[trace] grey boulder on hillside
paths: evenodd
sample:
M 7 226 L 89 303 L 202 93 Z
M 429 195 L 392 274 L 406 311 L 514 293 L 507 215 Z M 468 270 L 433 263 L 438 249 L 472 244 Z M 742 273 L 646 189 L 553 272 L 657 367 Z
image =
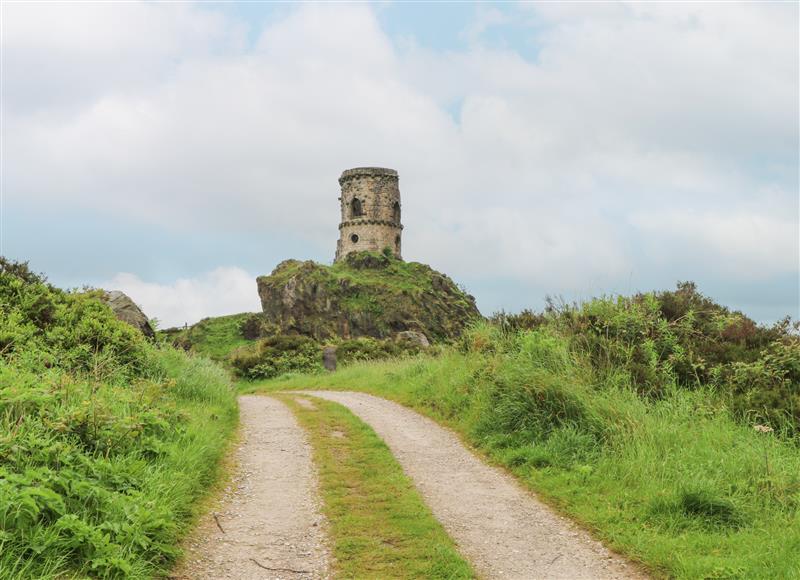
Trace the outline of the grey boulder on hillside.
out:
M 118 319 L 136 328 L 149 338 L 154 338 L 155 334 L 154 330 L 150 323 L 148 318 L 132 299 L 124 293 L 120 291 L 105 291 L 105 301 L 112 310 Z
M 404 342 L 409 342 L 423 348 L 431 347 L 429 341 L 423 333 L 415 331 L 403 331 L 398 333 L 395 338 L 397 341 Z

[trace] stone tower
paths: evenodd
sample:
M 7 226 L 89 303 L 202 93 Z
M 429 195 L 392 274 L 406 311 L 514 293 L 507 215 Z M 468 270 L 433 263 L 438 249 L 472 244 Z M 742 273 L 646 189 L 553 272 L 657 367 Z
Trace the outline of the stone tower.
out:
M 341 190 L 340 204 L 341 208 L 340 238 L 337 243 L 336 262 L 351 253 L 365 250 L 379 252 L 388 247 L 396 258 L 401 258 L 401 211 L 397 172 L 393 169 L 368 167 L 345 170 L 339 179 Z

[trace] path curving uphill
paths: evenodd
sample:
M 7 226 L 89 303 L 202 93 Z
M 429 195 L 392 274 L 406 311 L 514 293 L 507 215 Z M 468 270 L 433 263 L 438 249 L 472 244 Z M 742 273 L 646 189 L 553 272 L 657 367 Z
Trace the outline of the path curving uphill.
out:
M 242 429 L 242 440 L 236 453 L 237 476 L 217 511 L 206 516 L 186 547 L 187 554 L 183 564 L 171 577 L 185 579 L 231 580 L 328 578 L 330 557 L 325 541 L 324 522 L 317 497 L 317 482 L 309 445 L 304 432 L 289 409 L 281 402 L 273 398 L 256 396 L 243 396 L 239 398 Z
M 365 422 L 385 441 L 405 471 L 412 479 L 432 511 L 479 573 L 485 578 L 524 579 L 625 579 L 646 577 L 632 565 L 611 552 L 587 533 L 554 512 L 521 487 L 510 475 L 481 461 L 466 448 L 456 436 L 433 421 L 393 402 L 363 393 L 323 391 L 302 391 L 303 395 L 315 396 L 344 405 Z

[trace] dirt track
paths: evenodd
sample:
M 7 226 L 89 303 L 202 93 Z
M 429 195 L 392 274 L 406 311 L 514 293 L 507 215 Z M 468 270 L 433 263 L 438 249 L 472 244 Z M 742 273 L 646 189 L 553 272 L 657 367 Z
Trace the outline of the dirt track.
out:
M 220 580 L 324 578 L 328 575 L 329 553 L 325 543 L 325 527 L 317 499 L 315 470 L 312 463 L 310 447 L 302 430 L 289 410 L 283 403 L 268 397 L 244 396 L 239 398 L 243 437 L 236 454 L 238 473 L 217 512 L 208 515 L 188 543 L 184 565 L 173 574 L 172 578 Z
M 372 427 L 387 444 L 433 512 L 480 575 L 490 579 L 612 579 L 645 578 L 642 573 L 567 520 L 554 513 L 503 471 L 489 466 L 472 454 L 453 433 L 424 417 L 393 402 L 358 392 L 302 391 L 298 395 L 319 397 L 344 405 Z M 269 397 L 245 396 L 240 398 L 243 440 L 237 451 L 238 473 L 218 512 L 205 518 L 188 544 L 187 559 L 172 578 L 205 579 L 325 578 L 329 575 L 331 558 L 325 540 L 325 523 L 319 511 L 315 471 L 306 437 L 286 405 Z M 301 405 L 314 407 L 310 401 L 299 399 Z
M 486 578 L 545 579 L 582 579 L 643 578 L 640 572 L 567 520 L 555 514 L 504 472 L 485 464 L 466 449 L 455 435 L 432 421 L 395 403 L 363 393 L 315 391 L 303 391 L 304 395 L 315 396 L 343 404 L 373 428 L 387 444 L 405 471 L 413 480 L 432 511 L 479 573 Z

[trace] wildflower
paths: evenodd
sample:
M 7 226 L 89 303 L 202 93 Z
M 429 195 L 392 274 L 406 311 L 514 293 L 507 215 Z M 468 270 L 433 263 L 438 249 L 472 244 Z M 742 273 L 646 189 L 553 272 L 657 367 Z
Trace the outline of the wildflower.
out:
M 771 427 L 766 425 L 754 425 L 753 427 L 757 432 L 764 433 L 769 433 L 774 431 L 775 430 Z

